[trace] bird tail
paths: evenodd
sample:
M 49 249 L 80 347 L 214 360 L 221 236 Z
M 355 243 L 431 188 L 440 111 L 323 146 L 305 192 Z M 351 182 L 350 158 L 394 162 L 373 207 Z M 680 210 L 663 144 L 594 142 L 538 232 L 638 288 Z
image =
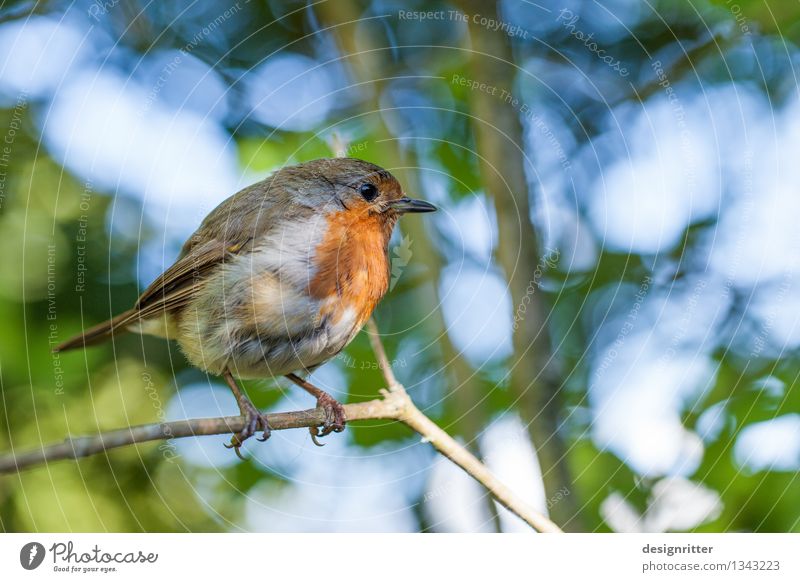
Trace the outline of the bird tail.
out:
M 100 343 L 107 340 L 114 334 L 127 331 L 128 327 L 135 321 L 135 310 L 131 309 L 122 313 L 107 321 L 85 330 L 80 334 L 58 345 L 51 350 L 54 352 L 61 352 L 77 348 L 81 348 Z

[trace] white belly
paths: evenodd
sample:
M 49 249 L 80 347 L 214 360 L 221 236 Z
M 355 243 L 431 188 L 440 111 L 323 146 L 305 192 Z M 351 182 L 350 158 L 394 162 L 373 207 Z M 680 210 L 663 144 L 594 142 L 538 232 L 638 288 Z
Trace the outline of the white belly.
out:
M 216 375 L 228 369 L 238 378 L 267 378 L 313 369 L 339 353 L 352 339 L 360 329 L 355 311 L 337 303 L 338 298 L 322 302 L 311 297 L 295 281 L 289 281 L 263 267 L 258 258 L 250 256 L 232 261 L 206 281 L 195 299 L 181 314 L 175 337 L 192 365 Z

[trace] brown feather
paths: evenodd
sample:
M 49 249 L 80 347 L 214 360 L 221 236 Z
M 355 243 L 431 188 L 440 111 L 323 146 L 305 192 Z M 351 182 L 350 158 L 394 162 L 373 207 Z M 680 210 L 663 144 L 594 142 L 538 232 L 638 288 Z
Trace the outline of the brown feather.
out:
M 84 331 L 80 334 L 60 344 L 52 349 L 53 352 L 61 352 L 69 350 L 97 344 L 107 340 L 116 333 L 125 332 L 130 318 L 135 311 L 132 309 L 118 315 L 110 320 L 94 326 Z
M 130 326 L 141 321 L 179 310 L 191 300 L 196 286 L 208 271 L 223 260 L 227 252 L 225 245 L 217 241 L 210 241 L 191 250 L 188 255 L 179 260 L 153 282 L 142 294 L 133 308 L 107 321 L 93 327 L 57 346 L 52 350 L 58 352 L 99 343 L 108 339 L 115 333 L 123 333 Z

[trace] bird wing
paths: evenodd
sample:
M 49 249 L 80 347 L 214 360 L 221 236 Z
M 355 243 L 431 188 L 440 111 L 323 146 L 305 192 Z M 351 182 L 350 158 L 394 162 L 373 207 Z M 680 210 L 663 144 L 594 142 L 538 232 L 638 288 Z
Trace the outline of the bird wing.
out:
M 272 187 L 274 175 L 241 191 L 225 200 L 206 217 L 201 225 L 185 244 L 178 260 L 161 275 L 142 293 L 133 310 L 138 319 L 144 319 L 183 307 L 192 299 L 197 284 L 218 265 L 238 254 L 249 252 L 256 240 L 265 235 L 281 221 L 304 210 L 297 207 L 286 188 Z
M 144 319 L 185 306 L 191 298 L 199 281 L 214 267 L 235 253 L 235 247 L 216 240 L 210 240 L 194 247 L 185 255 L 177 261 L 153 282 L 140 296 L 133 310 L 137 318 Z
M 158 316 L 163 318 L 167 311 L 186 305 L 191 298 L 197 281 L 212 267 L 225 259 L 227 251 L 224 244 L 214 241 L 209 241 L 205 244 L 196 246 L 190 253 L 180 259 L 151 284 L 140 297 L 135 306 L 111 319 L 85 330 L 80 334 L 56 346 L 53 350 L 59 352 L 99 343 L 139 322 Z

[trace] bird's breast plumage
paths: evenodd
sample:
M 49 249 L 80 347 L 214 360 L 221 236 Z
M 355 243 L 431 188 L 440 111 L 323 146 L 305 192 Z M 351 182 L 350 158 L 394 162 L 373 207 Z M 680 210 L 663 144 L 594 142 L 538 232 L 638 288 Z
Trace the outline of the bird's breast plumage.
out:
M 389 283 L 389 262 L 387 254 L 387 245 L 391 227 L 387 230 L 380 217 L 366 213 L 353 215 L 347 212 L 336 212 L 326 217 L 326 233 L 314 251 L 314 275 L 309 284 L 310 296 L 325 301 L 336 317 L 338 308 L 351 309 L 355 313 L 357 326 L 363 325 L 388 289 Z

